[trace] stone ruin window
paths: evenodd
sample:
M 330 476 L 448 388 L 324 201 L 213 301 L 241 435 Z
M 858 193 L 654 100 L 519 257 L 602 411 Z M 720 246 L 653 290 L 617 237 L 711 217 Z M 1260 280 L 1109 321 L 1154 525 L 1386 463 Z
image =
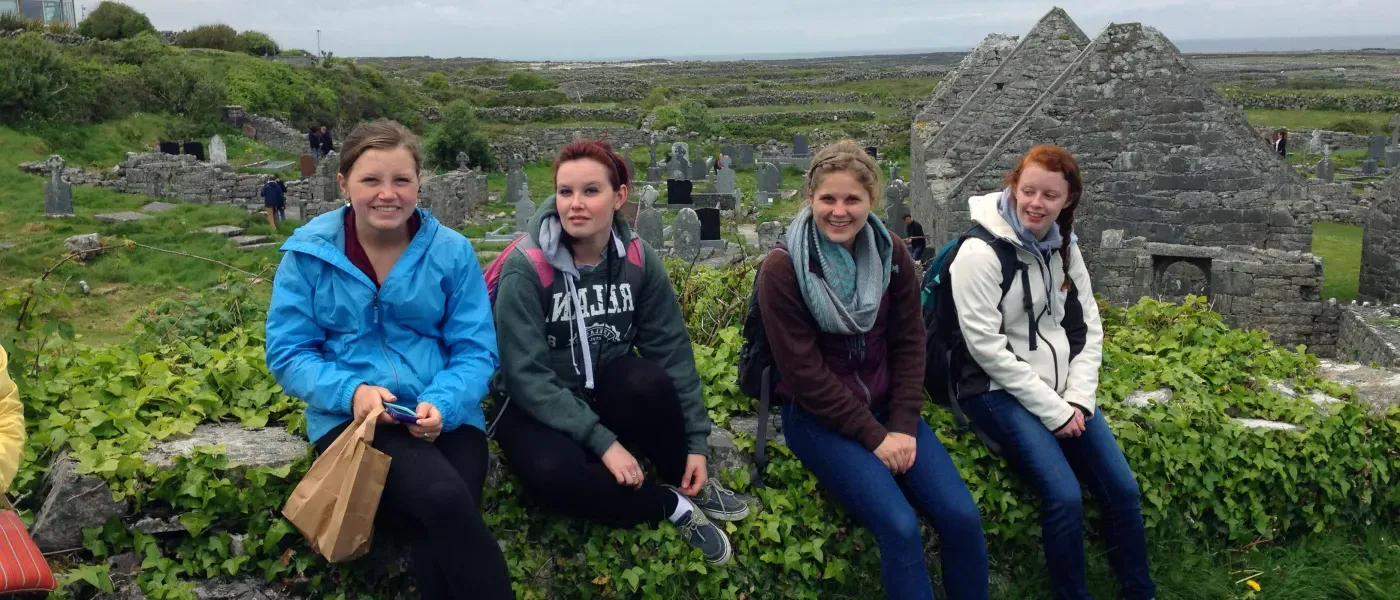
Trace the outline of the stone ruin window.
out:
M 1209 301 L 1211 297 L 1211 258 L 1160 256 L 1153 255 L 1153 284 L 1152 295 L 1162 301 L 1180 303 L 1189 295 L 1201 296 Z

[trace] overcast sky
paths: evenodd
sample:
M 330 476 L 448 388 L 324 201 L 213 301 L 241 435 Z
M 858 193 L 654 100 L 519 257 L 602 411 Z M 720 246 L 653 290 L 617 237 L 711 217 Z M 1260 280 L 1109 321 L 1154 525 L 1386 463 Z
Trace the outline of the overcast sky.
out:
M 283 46 L 316 51 L 316 30 L 321 29 L 321 47 L 340 56 L 488 57 L 515 60 L 570 60 L 853 52 L 898 51 L 971 47 L 988 33 L 1023 34 L 1053 3 L 1012 0 L 588 0 L 124 0 L 148 15 L 158 30 L 180 30 L 211 22 L 267 32 Z M 1156 27 L 1177 42 L 1190 39 L 1378 35 L 1400 36 L 1400 0 L 1068 0 L 1059 3 L 1091 38 L 1110 22 L 1139 22 Z M 98 0 L 76 0 L 79 6 L 95 7 Z

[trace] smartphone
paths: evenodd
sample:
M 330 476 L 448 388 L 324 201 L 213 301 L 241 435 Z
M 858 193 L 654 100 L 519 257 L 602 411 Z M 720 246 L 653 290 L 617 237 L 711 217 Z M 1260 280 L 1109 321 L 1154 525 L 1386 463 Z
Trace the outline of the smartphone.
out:
M 386 411 L 394 420 L 402 423 L 415 424 L 419 421 L 415 411 L 401 405 L 390 402 L 384 402 L 383 405 Z

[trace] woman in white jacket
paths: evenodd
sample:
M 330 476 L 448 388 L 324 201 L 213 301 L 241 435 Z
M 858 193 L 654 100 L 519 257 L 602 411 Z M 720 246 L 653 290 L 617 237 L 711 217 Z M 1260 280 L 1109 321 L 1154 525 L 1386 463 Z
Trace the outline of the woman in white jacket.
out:
M 1042 534 L 1048 568 L 1058 600 L 1091 599 L 1085 585 L 1081 481 L 1101 503 L 1109 558 L 1128 600 L 1151 599 L 1156 591 L 1149 572 L 1139 487 L 1103 416 L 1096 415 L 1095 399 L 1102 354 L 1102 327 L 1085 264 L 1071 229 L 1083 186 L 1076 163 L 1068 152 L 1050 144 L 1034 147 L 1006 177 L 1006 190 L 969 199 L 972 219 L 996 239 L 991 243 L 969 235 L 950 266 L 951 289 L 965 343 L 956 392 L 969 418 L 996 444 L 1013 468 L 1032 485 L 1042 504 Z M 993 244 L 1013 247 L 1017 262 L 1010 286 L 1003 288 L 1003 267 Z

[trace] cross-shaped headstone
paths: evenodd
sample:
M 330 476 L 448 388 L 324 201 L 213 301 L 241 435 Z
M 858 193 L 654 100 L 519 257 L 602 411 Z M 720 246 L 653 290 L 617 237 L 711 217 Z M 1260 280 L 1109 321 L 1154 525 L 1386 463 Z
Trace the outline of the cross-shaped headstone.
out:
M 64 160 L 58 155 L 53 155 L 46 161 L 46 165 L 49 169 L 51 178 L 44 186 L 45 210 L 45 217 L 70 217 L 74 215 L 71 185 L 63 179 L 63 172 L 65 168 Z
M 464 170 L 468 169 L 469 155 L 465 152 L 459 152 L 456 157 L 457 165 L 458 170 Z
M 1392 130 L 1391 137 L 1391 145 L 1400 148 L 1400 114 L 1396 114 L 1392 119 L 1389 124 Z

